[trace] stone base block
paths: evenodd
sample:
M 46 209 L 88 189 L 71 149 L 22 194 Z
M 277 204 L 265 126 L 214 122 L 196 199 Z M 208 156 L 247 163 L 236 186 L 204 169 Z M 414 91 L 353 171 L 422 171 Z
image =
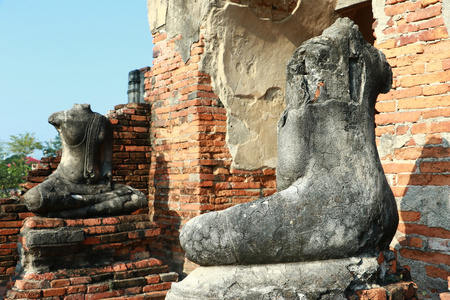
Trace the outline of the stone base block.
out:
M 256 265 L 224 266 L 200 267 L 195 270 L 181 282 L 173 284 L 166 298 L 167 300 L 210 299 L 245 299 L 249 300 L 274 299 L 282 300 L 351 299 L 372 299 L 376 300 L 401 299 L 414 299 L 412 298 L 390 298 L 391 290 L 395 290 L 396 294 L 401 293 L 400 289 L 407 291 L 411 283 L 406 283 L 399 284 L 398 288 L 391 284 L 388 288 L 381 287 L 375 283 L 380 273 L 379 265 L 376 258 L 354 258 L 312 262 L 307 262 L 280 264 Z M 373 298 L 375 294 L 379 298 Z
M 25 220 L 19 236 L 18 245 L 20 257 L 20 261 L 16 269 L 14 286 L 7 293 L 6 299 L 64 299 L 69 300 L 86 299 L 164 299 L 173 282 L 177 280 L 178 276 L 159 260 L 151 257 L 150 250 L 150 243 L 156 239 L 160 233 L 159 227 L 155 223 L 150 222 L 147 214 L 137 213 L 130 215 L 103 217 L 84 219 L 71 219 L 32 217 Z
M 32 217 L 25 220 L 18 239 L 20 259 L 20 263 L 17 269 L 19 274 L 40 273 L 54 272 L 63 269 L 78 269 L 108 266 L 117 262 L 132 261 L 143 259 L 150 257 L 150 243 L 156 239 L 160 233 L 159 227 L 154 223 L 149 221 L 148 215 L 144 214 L 129 215 L 83 219 L 69 219 Z
M 363 259 L 359 258 L 347 258 L 349 259 L 282 264 L 230 266 L 199 267 L 182 281 L 173 285 L 167 296 L 167 300 L 196 299 L 288 299 L 345 299 L 344 293 L 352 283 L 361 284 L 365 281 L 370 283 L 370 279 L 376 272 L 378 265 L 376 258 Z

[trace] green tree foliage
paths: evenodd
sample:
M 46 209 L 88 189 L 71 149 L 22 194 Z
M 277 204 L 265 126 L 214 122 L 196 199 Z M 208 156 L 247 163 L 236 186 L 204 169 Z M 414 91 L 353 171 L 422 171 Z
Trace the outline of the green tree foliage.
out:
M 26 133 L 25 134 L 13 135 L 10 136 L 10 141 L 6 143 L 7 145 L 7 152 L 2 143 L 0 149 L 1 160 L 0 163 L 0 197 L 4 197 L 8 196 L 10 191 L 20 190 L 20 184 L 24 183 L 29 170 L 31 169 L 31 166 L 27 164 L 27 156 L 30 156 L 34 151 L 43 149 L 43 145 L 36 138 L 34 134 Z M 10 156 L 6 158 L 7 154 Z
M 0 160 L 1 160 L 5 159 L 7 154 L 6 151 L 5 145 L 3 141 L 0 141 Z
M 20 184 L 25 182 L 25 178 L 31 168 L 30 166 L 26 164 L 26 157 L 13 156 L 7 160 L 0 161 L 0 197 L 7 197 L 10 191 L 19 190 L 20 188 Z
M 18 136 L 14 135 L 10 135 L 10 141 L 6 144 L 8 144 L 9 152 L 13 154 L 19 155 L 20 157 L 24 157 L 29 156 L 36 150 L 42 150 L 43 147 L 42 143 L 38 141 L 34 135 L 35 134 L 25 133 L 23 134 L 19 134 Z
M 59 134 L 54 138 L 56 139 L 48 141 L 45 142 L 45 146 L 43 148 L 43 153 L 45 157 L 53 157 L 57 156 L 62 147 L 62 143 Z

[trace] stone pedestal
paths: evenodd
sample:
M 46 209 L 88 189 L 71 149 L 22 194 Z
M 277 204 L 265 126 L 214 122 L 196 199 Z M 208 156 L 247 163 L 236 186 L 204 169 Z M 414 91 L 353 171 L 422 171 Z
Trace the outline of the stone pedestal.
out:
M 249 300 L 272 299 L 284 300 L 349 299 L 378 299 L 382 300 L 395 299 L 413 299 L 417 287 L 412 282 L 392 283 L 380 288 L 377 282 L 383 271 L 383 267 L 379 265 L 381 258 L 353 258 L 323 261 L 279 264 L 199 267 L 182 281 L 178 283 L 174 283 L 166 298 L 167 300 L 208 299 L 245 299 Z
M 170 300 L 187 299 L 317 299 L 345 299 L 344 292 L 358 276 L 371 278 L 376 272 L 377 266 L 376 259 L 366 259 L 350 258 L 339 260 L 332 260 L 324 262 L 314 262 L 258 265 L 240 266 L 223 266 L 201 267 L 195 270 L 181 282 L 173 285 L 166 299 Z
M 155 223 L 149 221 L 147 213 L 130 215 L 88 219 L 66 219 L 33 217 L 26 219 L 20 233 L 19 242 L 20 262 L 17 267 L 16 281 L 13 288 L 8 293 L 6 299 L 38 299 L 50 297 L 61 297 L 65 299 L 104 299 L 114 297 L 130 297 L 138 295 L 142 298 L 163 299 L 172 282 L 177 280 L 177 274 L 169 272 L 169 268 L 160 261 L 151 257 L 149 250 L 149 244 L 156 239 L 160 232 Z

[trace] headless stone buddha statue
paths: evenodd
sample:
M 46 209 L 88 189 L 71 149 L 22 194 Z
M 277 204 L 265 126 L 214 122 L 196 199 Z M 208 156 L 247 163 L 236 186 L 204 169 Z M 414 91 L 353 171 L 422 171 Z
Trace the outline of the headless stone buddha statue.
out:
M 147 200 L 144 194 L 138 190 L 128 186 L 115 184 L 111 181 L 112 175 L 112 126 L 107 118 L 97 113 L 92 112 L 89 104 L 75 104 L 70 110 L 53 113 L 48 120 L 59 132 L 62 143 L 62 151 L 61 162 L 57 168 L 44 182 L 29 190 L 25 195 L 25 204 L 30 211 L 42 216 L 71 218 L 90 217 L 125 213 L 134 211 L 147 205 Z
M 268 264 L 336 259 L 357 256 L 377 256 L 379 252 L 387 249 L 396 231 L 398 218 L 395 200 L 384 174 L 376 148 L 374 130 L 374 106 L 378 94 L 388 92 L 391 86 L 392 76 L 391 68 L 381 52 L 363 40 L 357 26 L 348 19 L 340 19 L 320 36 L 307 41 L 295 51 L 287 66 L 286 109 L 279 120 L 278 129 L 278 155 L 277 178 L 278 192 L 271 196 L 216 212 L 212 212 L 195 217 L 183 226 L 180 235 L 180 242 L 186 253 L 187 258 L 200 265 Z

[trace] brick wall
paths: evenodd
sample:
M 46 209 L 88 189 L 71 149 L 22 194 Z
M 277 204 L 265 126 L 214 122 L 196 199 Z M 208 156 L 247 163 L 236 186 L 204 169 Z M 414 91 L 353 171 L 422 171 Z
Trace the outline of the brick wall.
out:
M 124 105 L 116 105 L 114 110 L 109 111 L 107 115 L 113 125 L 113 181 L 119 183 L 131 186 L 140 190 L 146 195 L 150 194 L 148 188 L 150 160 L 150 140 L 149 136 L 150 104 L 131 103 Z
M 378 146 L 384 169 L 398 202 L 400 219 L 397 236 L 400 261 L 411 269 L 413 279 L 418 283 L 421 297 L 437 297 L 438 293 L 446 290 L 447 278 L 450 274 L 450 152 L 449 142 L 450 132 L 450 54 L 449 50 L 450 42 L 442 15 L 442 3 L 438 0 L 406 1 L 387 0 L 381 17 L 375 25 L 380 27 L 381 18 L 387 18 L 384 29 L 378 34 L 376 46 L 384 52 L 393 68 L 394 79 L 392 91 L 379 97 L 376 108 L 379 113 L 376 117 L 376 132 Z
M 8 291 L 5 299 L 48 299 L 52 297 L 59 299 L 163 299 L 172 282 L 177 280 L 177 274 L 169 271 L 168 267 L 159 260 L 152 258 L 149 252 L 149 245 L 158 237 L 160 230 L 155 223 L 149 222 L 147 213 L 122 216 L 115 216 L 84 219 L 68 219 L 32 217 L 25 220 L 18 240 L 23 257 L 26 257 L 24 264 L 25 272 L 16 281 L 13 288 Z M 48 237 L 57 235 L 63 229 L 67 229 L 65 237 L 70 236 L 70 232 L 81 232 L 82 236 L 73 236 L 68 239 L 69 244 L 62 244 L 52 243 L 52 239 Z M 71 269 L 61 269 L 61 265 L 66 265 L 67 261 L 71 261 Z M 41 244 L 36 235 L 45 240 L 47 239 L 47 243 Z M 39 271 L 33 272 L 34 267 Z
M 178 233 L 181 225 L 193 217 L 205 212 L 223 209 L 239 203 L 247 202 L 275 192 L 275 172 L 271 168 L 252 172 L 231 169 L 231 157 L 226 142 L 226 111 L 217 96 L 212 90 L 210 76 L 198 70 L 204 48 L 204 42 L 202 38 L 192 46 L 190 59 L 185 63 L 174 49 L 175 43 L 180 36 L 170 39 L 163 32 L 153 35 L 154 49 L 154 67 L 145 73 L 147 96 L 146 101 L 151 104 L 151 132 L 152 146 L 150 176 L 150 200 L 154 208 L 153 219 L 160 224 L 162 230 L 160 243 L 154 249 L 159 256 L 168 260 L 173 268 L 179 272 L 188 271 L 195 267 L 192 263 L 186 262 L 178 241 Z
M 18 236 L 23 220 L 28 217 L 34 215 L 26 211 L 26 207 L 21 203 L 21 199 L 16 197 L 17 198 L 4 198 L 0 199 L 0 298 L 5 291 L 3 290 L 11 279 L 15 272 L 15 267 L 19 257 L 18 256 L 17 244 Z

